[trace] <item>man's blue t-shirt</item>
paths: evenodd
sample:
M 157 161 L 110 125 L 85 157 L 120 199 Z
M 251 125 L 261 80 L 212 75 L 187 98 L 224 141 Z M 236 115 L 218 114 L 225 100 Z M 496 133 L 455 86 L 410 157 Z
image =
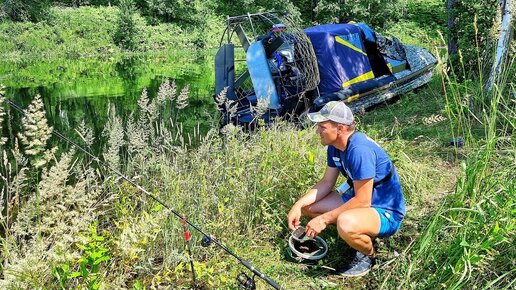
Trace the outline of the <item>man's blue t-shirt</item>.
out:
M 373 178 L 375 184 L 383 179 L 393 170 L 391 177 L 374 186 L 372 196 L 372 207 L 387 209 L 392 211 L 401 215 L 401 219 L 405 214 L 405 205 L 399 177 L 387 153 L 374 141 L 361 132 L 356 132 L 350 136 L 346 150 L 342 151 L 329 144 L 327 151 L 327 163 L 329 167 L 337 168 L 343 175 L 348 176 L 353 180 L 361 180 Z

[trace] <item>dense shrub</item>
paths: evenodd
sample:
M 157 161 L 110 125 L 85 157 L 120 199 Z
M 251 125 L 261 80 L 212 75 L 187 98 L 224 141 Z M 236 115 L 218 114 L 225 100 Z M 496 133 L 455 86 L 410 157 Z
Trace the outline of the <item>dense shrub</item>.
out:
M 17 21 L 39 21 L 43 19 L 48 15 L 50 3 L 50 0 L 3 0 L 1 6 L 0 16 L 6 17 L 12 20 Z
M 337 23 L 342 22 L 345 18 L 350 18 L 356 21 L 365 22 L 376 28 L 383 28 L 401 18 L 406 11 L 405 2 L 398 0 L 390 0 L 386 1 L 382 0 L 356 0 L 346 1 L 324 0 L 319 0 L 315 8 L 316 15 L 315 16 L 314 23 Z
M 204 18 L 205 23 L 196 27 L 184 26 L 174 23 L 162 23 L 154 25 L 147 25 L 145 19 L 134 9 L 131 18 L 116 7 L 86 7 L 70 8 L 55 7 L 51 8 L 52 17 L 48 20 L 36 23 L 4 21 L 0 23 L 0 54 L 4 59 L 28 61 L 27 56 L 46 57 L 55 57 L 64 56 L 71 59 L 96 55 L 103 57 L 121 52 L 121 48 L 115 44 L 115 39 L 121 43 L 133 45 L 132 51 L 175 50 L 182 47 L 213 47 L 217 45 L 225 23 L 223 19 L 212 14 L 206 14 Z M 120 13 L 124 18 L 116 17 Z M 131 30 L 124 30 L 125 26 Z
M 119 4 L 119 11 L 117 15 L 117 28 L 114 35 L 114 40 L 115 44 L 124 49 L 133 50 L 136 46 L 137 27 L 135 22 L 134 15 L 135 10 L 133 0 L 121 0 Z
M 298 21 L 302 21 L 300 11 L 302 9 L 306 7 L 299 1 L 293 1 L 289 0 L 285 1 L 278 1 L 256 0 L 229 0 L 218 4 L 217 7 L 217 13 L 226 16 L 231 16 L 244 15 L 248 13 L 254 13 L 268 11 L 284 11 L 288 13 L 294 20 Z

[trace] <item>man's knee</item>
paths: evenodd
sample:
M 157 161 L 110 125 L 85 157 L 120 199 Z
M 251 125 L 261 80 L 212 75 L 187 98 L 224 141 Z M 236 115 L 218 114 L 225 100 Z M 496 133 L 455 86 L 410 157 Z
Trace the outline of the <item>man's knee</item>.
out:
M 351 214 L 344 212 L 338 216 L 337 223 L 337 228 L 339 235 L 340 236 L 344 239 L 349 238 L 357 234 L 358 233 L 357 228 L 358 222 L 356 218 L 356 217 Z
M 312 209 L 312 206 L 310 205 L 306 205 L 308 206 L 303 206 L 301 209 L 303 215 L 307 216 L 311 217 L 314 213 Z

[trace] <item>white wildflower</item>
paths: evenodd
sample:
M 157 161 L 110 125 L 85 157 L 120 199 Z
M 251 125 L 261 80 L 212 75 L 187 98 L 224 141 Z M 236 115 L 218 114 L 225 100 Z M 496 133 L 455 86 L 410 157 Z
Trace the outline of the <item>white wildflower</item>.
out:
M 221 134 L 222 134 L 227 137 L 232 136 L 236 136 L 241 133 L 242 133 L 241 128 L 241 127 L 233 125 L 234 124 L 230 123 L 221 128 Z
M 170 89 L 169 98 L 172 103 L 176 97 L 177 90 L 177 86 L 175 82 L 176 81 L 172 81 L 172 83 L 170 85 Z
M 76 249 L 72 246 L 80 232 L 86 230 L 96 217 L 101 189 L 97 182 L 98 178 L 93 168 L 76 172 L 82 172 L 74 176 L 77 182 L 73 185 L 69 185 L 69 176 L 76 163 L 73 157 L 75 153 L 72 151 L 63 155 L 56 165 L 44 172 L 37 187 L 37 193 L 31 196 L 19 212 L 13 227 L 13 237 L 17 242 L 12 245 L 6 244 L 9 255 L 5 257 L 5 262 L 3 270 L 4 279 L 0 281 L 0 289 L 38 289 L 47 284 L 51 278 L 50 268 L 57 263 L 77 256 Z
M 26 166 L 28 164 L 28 160 L 22 153 L 19 145 L 18 138 L 15 138 L 15 142 L 14 147 L 11 151 L 12 154 L 17 163 L 22 166 Z
M 127 144 L 128 148 L 128 153 L 132 156 L 143 151 L 147 146 L 147 141 L 149 137 L 148 132 L 140 126 L 142 125 L 135 122 L 133 113 L 128 118 L 126 129 Z
M 431 116 L 427 117 L 423 117 L 422 120 L 425 125 L 430 125 L 441 122 L 446 120 L 447 119 L 443 116 L 438 114 L 432 114 Z
M 147 112 L 149 107 L 149 102 L 148 93 L 146 88 L 144 88 L 138 101 L 138 105 L 140 109 L 141 112 Z
M 145 136 L 144 141 L 146 144 L 152 128 L 152 123 L 155 118 L 157 109 L 155 108 L 153 104 L 149 102 L 148 94 L 146 89 L 144 89 L 138 102 L 139 108 L 139 118 L 137 124 L 137 128 L 140 132 L 139 135 Z
M 260 119 L 264 113 L 268 110 L 270 102 L 270 95 L 269 95 L 265 98 L 259 98 L 257 103 L 255 107 L 251 106 L 251 111 L 255 120 L 258 119 Z
M 234 116 L 236 115 L 238 107 L 238 103 L 234 101 L 230 100 L 229 99 L 226 103 L 226 109 L 228 113 L 228 115 L 230 119 Z
M 171 86 L 170 81 L 167 77 L 161 84 L 158 90 L 157 96 L 156 98 L 157 104 L 162 105 L 168 100 L 175 94 L 175 91 L 172 91 L 172 87 Z

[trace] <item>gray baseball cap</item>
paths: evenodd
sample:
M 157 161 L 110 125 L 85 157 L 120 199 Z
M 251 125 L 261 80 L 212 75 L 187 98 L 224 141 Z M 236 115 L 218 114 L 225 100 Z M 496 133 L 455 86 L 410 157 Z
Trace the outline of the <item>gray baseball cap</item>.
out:
M 346 125 L 351 125 L 354 121 L 354 117 L 352 112 L 350 108 L 343 103 L 345 102 L 339 101 L 329 101 L 320 111 L 308 114 L 308 118 L 313 122 L 317 123 L 327 121 L 329 120 Z

